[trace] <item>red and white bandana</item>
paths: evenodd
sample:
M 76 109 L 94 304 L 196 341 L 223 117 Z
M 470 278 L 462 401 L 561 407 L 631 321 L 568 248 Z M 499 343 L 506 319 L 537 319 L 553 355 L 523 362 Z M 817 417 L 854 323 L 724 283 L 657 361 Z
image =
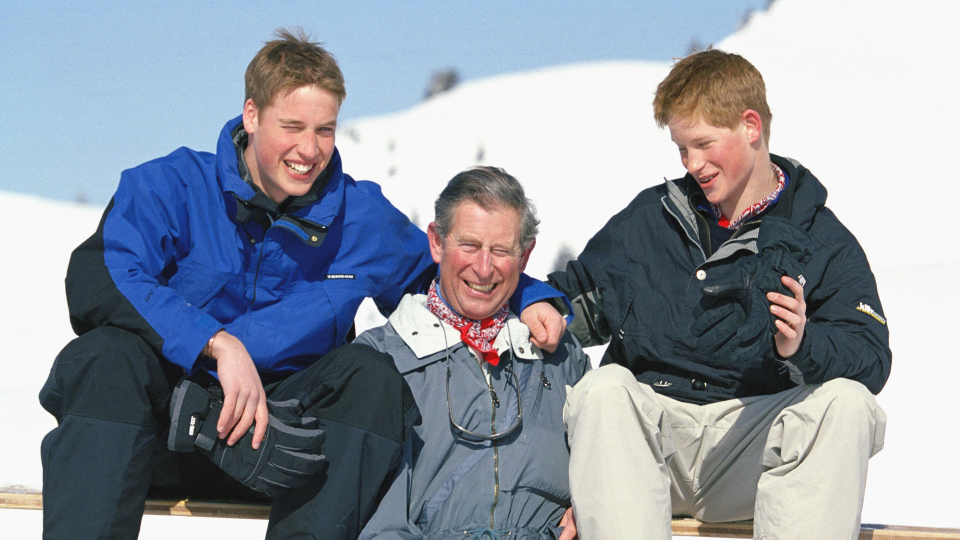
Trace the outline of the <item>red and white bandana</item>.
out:
M 782 170 L 775 164 L 771 163 L 774 172 L 778 180 L 778 185 L 774 191 L 758 202 L 745 209 L 741 215 L 732 221 L 723 215 L 718 204 L 711 204 L 714 215 L 718 217 L 718 224 L 722 227 L 729 229 L 735 230 L 750 219 L 766 210 L 771 204 L 777 200 L 785 186 L 785 176 Z
M 429 288 L 427 303 L 428 308 L 444 322 L 460 331 L 462 341 L 482 354 L 484 360 L 496 367 L 499 361 L 499 355 L 493 344 L 499 332 L 505 325 L 509 310 L 506 301 L 493 316 L 479 321 L 463 317 L 452 310 L 444 301 L 437 292 L 437 286 L 438 280 L 435 279 Z

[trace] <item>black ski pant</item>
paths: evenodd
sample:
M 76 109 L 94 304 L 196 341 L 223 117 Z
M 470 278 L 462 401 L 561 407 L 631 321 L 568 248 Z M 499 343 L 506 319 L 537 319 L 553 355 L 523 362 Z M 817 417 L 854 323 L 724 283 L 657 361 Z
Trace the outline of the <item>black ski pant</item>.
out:
M 198 453 L 176 453 L 166 450 L 171 392 L 184 371 L 164 359 L 135 333 L 103 326 L 82 335 L 67 345 L 57 358 L 39 397 L 43 407 L 57 418 L 59 425 L 42 440 L 44 539 L 85 538 L 135 539 L 138 535 L 147 494 L 166 497 L 206 497 L 270 502 L 269 498 L 235 481 Z M 318 417 L 327 437 L 323 450 L 329 465 L 309 484 L 273 499 L 267 538 L 354 539 L 377 506 L 399 462 L 401 444 L 411 426 L 419 417 L 413 397 L 389 356 L 362 345 L 345 345 L 322 357 L 306 369 L 283 380 L 264 385 L 271 400 L 301 400 L 308 416 Z

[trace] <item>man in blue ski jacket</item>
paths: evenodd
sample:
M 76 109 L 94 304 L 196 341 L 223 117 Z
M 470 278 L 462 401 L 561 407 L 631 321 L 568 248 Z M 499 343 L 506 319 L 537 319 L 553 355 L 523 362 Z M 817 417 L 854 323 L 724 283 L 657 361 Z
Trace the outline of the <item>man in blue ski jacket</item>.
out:
M 338 112 L 345 95 L 343 77 L 333 57 L 305 36 L 283 30 L 254 57 L 246 72 L 246 97 L 242 115 L 224 125 L 214 155 L 184 148 L 124 172 L 96 232 L 73 252 L 65 281 L 71 322 L 79 337 L 61 351 L 40 394 L 41 403 L 59 422 L 43 440 L 44 538 L 136 538 L 147 494 L 273 499 L 268 538 L 354 538 L 375 507 L 392 469 L 399 463 L 400 445 L 419 412 L 390 357 L 365 346 L 346 344 L 361 300 L 371 297 L 385 314 L 393 310 L 406 292 L 421 291 L 436 274 L 425 234 L 387 201 L 375 183 L 356 181 L 344 173 L 335 142 Z M 544 348 L 555 349 L 566 322 L 543 299 L 559 296 L 552 288 L 525 278 L 511 300 Z

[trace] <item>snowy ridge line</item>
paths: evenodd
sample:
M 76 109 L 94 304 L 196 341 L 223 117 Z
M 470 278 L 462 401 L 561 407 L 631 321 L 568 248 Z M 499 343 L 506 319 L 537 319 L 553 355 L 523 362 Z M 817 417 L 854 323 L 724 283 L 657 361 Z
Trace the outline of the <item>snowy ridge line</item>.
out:
M 270 505 L 255 503 L 220 501 L 147 499 L 144 514 L 196 517 L 211 517 L 267 520 L 270 513 Z M 908 540 L 921 539 L 960 540 L 960 529 L 937 528 L 875 524 L 861 524 L 859 540 Z M 690 518 L 678 518 L 671 521 L 673 536 L 705 537 L 753 538 L 753 522 L 706 523 Z M 42 510 L 42 493 L 23 486 L 7 486 L 0 489 L 0 508 L 36 510 Z

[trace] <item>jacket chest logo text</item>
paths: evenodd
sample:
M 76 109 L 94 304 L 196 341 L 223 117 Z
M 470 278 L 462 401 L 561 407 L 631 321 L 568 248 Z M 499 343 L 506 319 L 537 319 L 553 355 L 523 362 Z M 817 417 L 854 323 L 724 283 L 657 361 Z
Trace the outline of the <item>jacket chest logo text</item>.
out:
M 353 274 L 327 274 L 325 279 L 342 279 L 351 280 L 355 279 L 355 275 Z

